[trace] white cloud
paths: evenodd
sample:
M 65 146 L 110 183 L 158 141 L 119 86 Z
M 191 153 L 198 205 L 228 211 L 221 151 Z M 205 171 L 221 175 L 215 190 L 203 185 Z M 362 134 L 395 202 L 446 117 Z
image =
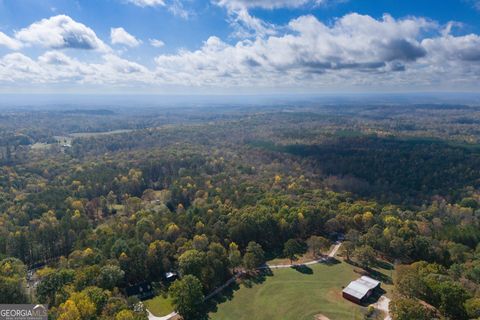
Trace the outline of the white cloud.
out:
M 192 11 L 185 9 L 183 4 L 183 0 L 166 0 L 168 1 L 162 0 L 126 0 L 127 2 L 143 8 L 150 7 L 166 7 L 169 12 L 176 16 L 180 17 L 184 19 L 188 19 L 193 13 Z
M 183 5 L 182 0 L 172 0 L 167 4 L 168 8 L 169 13 L 170 12 L 174 15 L 180 17 L 184 19 L 188 19 L 193 13 L 192 11 L 186 9 Z
M 149 39 L 150 44 L 154 47 L 160 48 L 164 46 L 165 44 L 162 40 L 156 39 Z
M 234 30 L 233 35 L 237 38 L 253 38 L 257 36 L 262 37 L 269 35 L 274 35 L 276 32 L 276 27 L 273 25 L 251 15 L 246 8 L 242 8 L 238 9 L 234 9 L 229 12 L 229 21 L 231 26 Z
M 480 80 L 480 36 L 476 34 L 457 36 L 451 35 L 451 25 L 443 26 L 423 18 L 410 17 L 396 20 L 387 14 L 379 19 L 353 13 L 334 20 L 332 24 L 325 24 L 313 16 L 302 16 L 292 20 L 286 26 L 274 27 L 273 33 L 266 33 L 262 36 L 229 43 L 217 37 L 209 37 L 198 50 L 181 50 L 173 54 L 164 54 L 156 56 L 154 67 L 149 68 L 139 63 L 125 59 L 112 53 L 92 50 L 81 58 L 68 55 L 58 49 L 74 46 L 59 45 L 66 42 L 55 38 L 42 41 L 49 43 L 48 48 L 57 48 L 43 53 L 37 58 L 29 57 L 21 53 L 13 53 L 0 57 L 0 83 L 37 84 L 65 83 L 74 85 L 100 85 L 122 87 L 144 86 L 155 88 L 173 85 L 188 88 L 196 87 L 215 90 L 219 88 L 248 88 L 257 92 L 263 88 L 285 88 L 294 90 L 315 91 L 320 89 L 353 88 L 418 88 L 437 89 L 443 87 L 477 88 Z M 159 47 L 164 43 L 157 39 L 148 39 L 151 45 Z M 53 34 L 65 34 L 53 28 Z
M 7 83 L 11 82 L 22 83 L 26 82 L 34 84 L 39 84 L 43 83 L 48 84 L 62 83 L 77 84 L 98 84 L 103 85 L 112 84 L 121 86 L 136 83 L 153 83 L 153 78 L 152 73 L 143 66 L 137 63 L 124 59 L 112 54 L 105 54 L 101 56 L 98 62 L 87 63 L 68 56 L 62 52 L 56 51 L 49 51 L 34 60 L 20 53 L 16 53 L 8 54 L 0 58 L 0 83 Z
M 140 45 L 141 41 L 137 39 L 132 35 L 127 32 L 124 28 L 120 27 L 118 28 L 111 28 L 111 43 L 114 44 L 118 44 L 125 45 L 131 47 L 135 47 Z
M 424 39 L 421 45 L 429 51 L 432 58 L 454 60 L 466 61 L 473 63 L 480 63 L 480 37 L 475 34 L 471 34 L 463 36 L 458 36 L 456 37 L 448 34 L 441 37 L 430 39 Z
M 141 7 L 150 7 L 161 6 L 165 6 L 165 2 L 162 0 L 127 0 L 128 2 Z
M 48 48 L 55 49 L 64 49 L 68 48 L 93 50 L 108 51 L 109 49 L 96 35 L 93 30 L 81 23 L 78 23 L 68 16 L 64 15 L 58 15 L 47 19 L 43 19 L 30 25 L 30 26 L 15 33 L 15 38 L 20 41 L 28 45 L 37 45 Z
M 44 82 L 39 75 L 41 74 L 41 70 L 35 61 L 21 53 L 12 53 L 6 55 L 0 59 L 0 82 L 7 82 L 20 84 L 29 83 L 40 82 Z
M 230 9 L 253 8 L 275 9 L 280 8 L 293 8 L 302 6 L 308 3 L 314 3 L 320 1 L 304 0 L 217 0 L 216 2 L 218 5 L 226 7 Z
M 277 31 L 275 25 L 269 23 L 251 15 L 248 9 L 259 8 L 271 10 L 281 8 L 296 8 L 308 5 L 317 6 L 334 0 L 214 0 L 212 1 L 217 5 L 226 8 L 229 16 L 228 20 L 231 26 L 234 30 L 233 35 L 238 38 L 253 38 L 257 36 L 263 37 L 269 35 L 274 35 Z M 336 1 L 348 1 L 346 0 L 335 0 Z
M 289 82 L 293 84 L 300 79 L 315 79 L 328 78 L 330 74 L 341 73 L 347 70 L 353 73 L 385 72 L 404 69 L 406 65 L 425 57 L 426 51 L 417 39 L 420 35 L 421 31 L 433 27 L 432 23 L 424 19 L 411 18 L 402 20 L 396 20 L 387 15 L 380 20 L 356 14 L 351 14 L 337 20 L 333 26 L 327 26 L 312 16 L 303 16 L 289 22 L 287 33 L 282 36 L 270 36 L 266 38 L 258 38 L 254 41 L 246 40 L 240 41 L 234 45 L 230 45 L 215 37 L 210 37 L 198 51 L 182 51 L 175 55 L 161 55 L 156 58 L 159 75 L 173 81 L 195 85 L 203 83 L 231 84 L 252 82 L 267 85 Z
M 0 32 L 0 45 L 4 46 L 12 50 L 19 50 L 22 46 L 22 44 L 18 41 L 17 40 L 10 37 L 2 32 Z

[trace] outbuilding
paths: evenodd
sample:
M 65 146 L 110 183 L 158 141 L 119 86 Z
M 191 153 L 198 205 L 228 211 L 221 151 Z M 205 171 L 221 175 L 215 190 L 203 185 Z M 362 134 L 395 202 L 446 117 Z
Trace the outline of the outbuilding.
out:
M 166 272 L 165 275 L 165 280 L 169 281 L 173 281 L 177 279 L 178 278 L 178 274 L 175 272 Z
M 359 304 L 365 302 L 365 300 L 369 298 L 376 290 L 380 289 L 380 282 L 367 276 L 363 276 L 356 280 L 351 282 L 348 286 L 344 288 L 342 292 L 342 296 L 346 299 Z

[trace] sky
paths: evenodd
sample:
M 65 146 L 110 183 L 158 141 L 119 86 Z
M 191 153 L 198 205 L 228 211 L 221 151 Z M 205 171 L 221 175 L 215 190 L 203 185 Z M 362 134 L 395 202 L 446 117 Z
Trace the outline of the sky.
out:
M 0 93 L 26 94 L 30 93 L 149 94 L 248 94 L 434 92 L 480 92 L 480 0 L 195 0 L 0 0 Z

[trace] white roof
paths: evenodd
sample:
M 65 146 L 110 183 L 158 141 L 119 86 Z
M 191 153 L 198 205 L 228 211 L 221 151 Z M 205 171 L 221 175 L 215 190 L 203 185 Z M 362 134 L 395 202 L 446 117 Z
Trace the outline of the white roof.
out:
M 358 299 L 362 299 L 370 290 L 376 288 L 380 283 L 380 282 L 371 278 L 366 276 L 362 276 L 362 277 L 352 282 L 342 291 Z

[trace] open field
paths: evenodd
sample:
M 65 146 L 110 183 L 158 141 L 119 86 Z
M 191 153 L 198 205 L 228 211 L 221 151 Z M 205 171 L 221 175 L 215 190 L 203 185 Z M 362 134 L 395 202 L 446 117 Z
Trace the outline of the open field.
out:
M 173 310 L 172 304 L 170 299 L 162 296 L 162 294 L 151 299 L 144 301 L 144 303 L 147 308 L 150 312 L 156 316 L 164 316 L 171 313 Z
M 210 314 L 211 319 L 231 320 L 254 319 L 312 320 L 317 315 L 324 315 L 331 320 L 362 319 L 367 308 L 352 303 L 342 298 L 342 287 L 347 285 L 352 280 L 356 279 L 360 275 L 354 271 L 356 268 L 346 263 L 342 262 L 330 265 L 324 264 L 315 264 L 298 271 L 293 268 L 274 270 L 272 276 L 267 276 L 263 282 L 241 284 L 239 289 L 233 292 L 231 299 L 219 304 L 216 311 Z M 390 274 L 381 269 L 387 278 Z
M 70 136 L 74 138 L 85 138 L 98 136 L 105 135 L 118 134 L 131 132 L 134 130 L 130 129 L 120 129 L 118 130 L 105 131 L 97 132 L 80 132 L 72 133 L 68 136 Z

